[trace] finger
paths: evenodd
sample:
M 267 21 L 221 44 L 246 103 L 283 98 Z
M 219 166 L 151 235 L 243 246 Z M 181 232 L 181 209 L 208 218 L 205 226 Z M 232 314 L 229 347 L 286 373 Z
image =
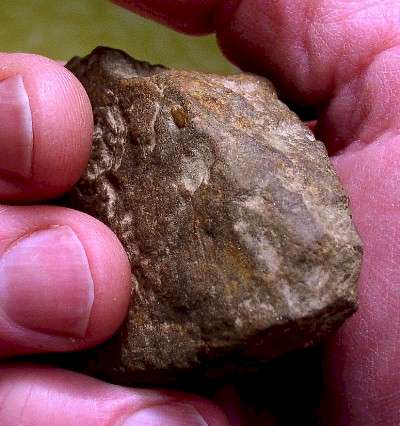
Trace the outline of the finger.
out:
M 225 0 L 221 2 L 209 1 L 198 2 L 196 13 L 192 15 L 193 0 L 173 1 L 133 0 L 123 2 L 124 6 L 167 23 L 176 28 L 182 29 L 204 25 L 204 18 L 213 15 L 213 21 L 221 47 L 229 58 L 244 69 L 258 72 L 271 78 L 278 87 L 282 97 L 294 102 L 316 106 L 321 109 L 321 119 L 316 130 L 317 134 L 328 146 L 331 152 L 335 152 L 358 140 L 369 142 L 373 140 L 379 130 L 374 123 L 382 119 L 381 130 L 390 121 L 398 121 L 398 107 L 387 116 L 388 98 L 381 91 L 385 79 L 386 75 L 376 74 L 376 70 L 399 54 L 400 26 L 400 4 L 395 0 L 378 2 L 366 0 L 355 2 L 327 0 L 317 2 L 300 0 Z M 377 102 L 372 104 L 365 101 L 376 98 Z
M 214 25 L 213 21 L 216 7 L 220 0 L 187 0 L 183 1 L 169 0 L 154 0 L 150 1 L 142 0 L 111 0 L 115 3 L 131 10 L 147 18 L 151 18 L 161 23 L 172 26 L 176 29 L 191 34 L 206 34 L 213 31 Z
M 54 197 L 63 193 L 71 187 L 79 178 L 87 164 L 91 146 L 92 118 L 90 103 L 84 89 L 76 78 L 59 64 L 48 59 L 34 55 L 22 54 L 8 54 L 0 53 L 0 199 L 7 202 L 14 201 L 23 202 Z
M 80 350 L 97 344 L 109 338 L 120 325 L 127 311 L 130 292 L 130 269 L 127 257 L 120 243 L 111 231 L 98 221 L 82 213 L 58 207 L 14 207 L 2 206 L 0 210 L 0 357 L 31 353 Z
M 57 369 L 35 366 L 4 366 L 0 368 L 0 424 L 12 426 L 51 426 L 55 425 L 62 426 L 104 426 L 112 425 L 137 426 L 229 426 L 226 418 L 212 403 L 198 397 L 175 392 L 129 389 L 104 383 L 79 374 Z
M 380 124 L 382 132 L 388 120 L 399 121 L 398 111 L 394 110 L 387 116 L 387 110 L 393 98 L 381 92 L 383 87 L 392 88 L 381 79 L 385 72 L 384 65 L 398 55 L 400 4 L 394 1 L 374 2 L 366 0 L 359 2 L 328 0 L 317 2 L 299 0 L 293 1 L 241 0 L 229 22 L 223 21 L 217 28 L 220 42 L 226 54 L 241 66 L 270 76 L 286 98 L 299 102 L 319 106 L 322 111 L 316 133 L 328 146 L 333 153 L 357 141 L 370 142 L 376 137 L 376 122 Z M 370 99 L 376 99 L 378 103 L 371 103 Z

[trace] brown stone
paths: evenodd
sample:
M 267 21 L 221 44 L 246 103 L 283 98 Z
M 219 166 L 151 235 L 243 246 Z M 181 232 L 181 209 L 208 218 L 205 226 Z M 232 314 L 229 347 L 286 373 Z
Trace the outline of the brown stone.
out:
M 346 196 L 331 166 L 324 146 L 277 97 L 272 84 L 264 78 L 249 74 L 226 76 L 171 70 L 134 60 L 122 52 L 105 48 L 98 48 L 85 59 L 75 58 L 66 66 L 82 81 L 92 102 L 95 122 L 94 144 L 87 172 L 72 192 L 72 205 L 100 219 L 114 231 L 125 246 L 133 269 L 131 302 L 127 319 L 115 337 L 100 348 L 88 353 L 85 368 L 114 382 L 128 384 L 161 384 L 195 376 L 210 378 L 227 372 L 257 368 L 263 362 L 279 355 L 317 342 L 341 324 L 356 308 L 356 282 L 359 274 L 362 251 L 360 240 L 352 224 Z

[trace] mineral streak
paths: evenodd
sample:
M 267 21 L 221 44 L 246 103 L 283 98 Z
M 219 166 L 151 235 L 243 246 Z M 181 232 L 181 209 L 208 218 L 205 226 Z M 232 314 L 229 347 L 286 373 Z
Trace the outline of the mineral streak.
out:
M 347 198 L 331 166 L 324 146 L 278 98 L 272 84 L 264 78 L 249 74 L 223 76 L 194 72 L 171 70 L 132 59 L 123 52 L 106 48 L 98 48 L 86 58 L 74 58 L 67 66 L 82 82 L 92 102 L 95 122 L 94 140 L 91 159 L 86 173 L 71 194 L 72 205 L 100 219 L 116 233 L 126 249 L 133 269 L 131 303 L 125 323 L 113 339 L 87 355 L 86 369 L 118 384 L 161 384 L 195 376 L 210 378 L 232 371 L 251 369 L 276 356 L 315 343 L 339 326 L 356 308 L 356 282 L 359 274 L 362 252 L 361 242 L 352 224 Z

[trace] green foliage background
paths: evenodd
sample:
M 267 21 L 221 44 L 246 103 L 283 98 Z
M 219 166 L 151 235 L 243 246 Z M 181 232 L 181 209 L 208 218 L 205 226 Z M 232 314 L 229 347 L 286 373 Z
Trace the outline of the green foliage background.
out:
M 0 19 L 0 51 L 10 52 L 15 51 L 37 53 L 57 59 L 68 59 L 75 55 L 85 55 L 98 45 L 105 45 L 122 49 L 140 59 L 161 63 L 171 67 L 196 69 L 222 73 L 229 73 L 233 68 L 223 57 L 219 51 L 214 36 L 195 38 L 176 33 L 160 25 L 148 21 L 120 8 L 105 0 L 1 0 Z

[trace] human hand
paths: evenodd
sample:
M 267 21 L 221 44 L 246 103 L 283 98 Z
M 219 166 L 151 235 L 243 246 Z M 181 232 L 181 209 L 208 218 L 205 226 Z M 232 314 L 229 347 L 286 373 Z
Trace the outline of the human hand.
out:
M 396 245 L 400 224 L 396 214 L 399 187 L 397 183 L 399 110 L 396 103 L 400 88 L 398 79 L 400 6 L 393 1 L 312 1 L 224 0 L 181 0 L 121 1 L 124 5 L 189 32 L 200 33 L 216 29 L 222 47 L 227 56 L 243 67 L 269 76 L 287 99 L 320 107 L 321 113 L 316 131 L 333 155 L 332 160 L 351 198 L 354 218 L 365 245 L 365 254 L 360 283 L 360 310 L 329 344 L 326 357 L 327 369 L 326 421 L 335 424 L 398 424 L 398 374 L 393 367 L 398 359 L 397 312 L 400 302 L 397 292 L 399 252 Z M 3 309 L 17 324 L 5 316 L 0 317 L 0 351 L 3 356 L 42 351 L 61 351 L 82 349 L 104 340 L 118 327 L 127 306 L 129 268 L 123 251 L 113 235 L 99 223 L 79 213 L 56 207 L 3 207 L 0 217 L 1 227 Z M 23 76 L 32 111 L 34 143 L 32 177 L 28 180 L 30 170 L 27 152 L 29 127 L 20 123 L 29 115 L 18 110 L 10 113 L 8 103 L 0 104 L 0 123 L 15 123 L 0 136 L 4 153 L 0 165 L 4 172 L 0 184 L 0 198 L 5 202 L 31 202 L 56 196 L 68 189 L 83 171 L 88 155 L 91 125 L 89 104 L 80 85 L 62 68 L 46 60 L 17 55 L 0 55 L 0 80 L 18 74 Z M 202 425 L 192 406 L 200 413 L 208 424 L 225 425 L 223 415 L 210 403 L 195 397 L 158 391 L 140 391 L 111 386 L 77 374 L 48 368 L 12 365 L 2 367 L 0 382 L 0 423 L 29 425 L 116 424 L 137 411 L 130 424 L 140 425 L 148 411 L 138 409 L 152 406 L 157 410 L 148 424 Z M 19 92 L 19 102 L 27 104 L 17 79 L 0 84 L 0 100 Z M 57 306 L 59 292 L 72 310 Z M 47 243 L 37 229 L 50 229 Z M 73 290 L 61 287 L 63 283 L 73 284 Z M 12 157 L 17 143 L 18 149 L 18 157 Z M 92 281 L 95 299 L 91 305 Z M 31 327 L 39 328 L 42 333 L 32 332 Z M 52 327 L 56 335 L 48 335 Z
M 399 1 L 297 0 L 118 0 L 115 2 L 184 32 L 197 34 L 215 31 L 222 49 L 229 59 L 244 69 L 266 75 L 275 83 L 284 99 L 316 107 L 320 111 L 316 134 L 326 145 L 332 157 L 332 161 L 350 197 L 354 220 L 364 243 L 365 252 L 360 280 L 360 308 L 358 313 L 348 321 L 328 344 L 326 350 L 326 391 L 323 414 L 325 423 L 347 425 L 398 425 L 400 421 L 399 373 L 396 367 L 400 359 L 399 317 L 400 299 L 399 287 L 400 187 L 399 183 L 400 151 L 400 109 L 398 100 L 400 93 L 400 5 Z
M 130 294 L 130 267 L 124 250 L 112 232 L 96 220 L 82 213 L 60 207 L 23 205 L 14 207 L 2 204 L 0 210 L 0 358 L 33 353 L 75 351 L 93 346 L 109 338 L 120 325 L 126 313 Z M 0 54 L 0 200 L 4 203 L 35 203 L 61 195 L 73 185 L 86 167 L 91 144 L 92 116 L 90 104 L 84 89 L 71 73 L 55 62 L 34 55 Z M 24 425 L 120 425 L 130 416 L 130 424 L 196 424 L 227 425 L 225 418 L 213 405 L 197 397 L 159 391 L 141 391 L 109 385 L 79 374 L 48 367 L 5 363 L 0 368 L 0 424 L 5 426 Z

